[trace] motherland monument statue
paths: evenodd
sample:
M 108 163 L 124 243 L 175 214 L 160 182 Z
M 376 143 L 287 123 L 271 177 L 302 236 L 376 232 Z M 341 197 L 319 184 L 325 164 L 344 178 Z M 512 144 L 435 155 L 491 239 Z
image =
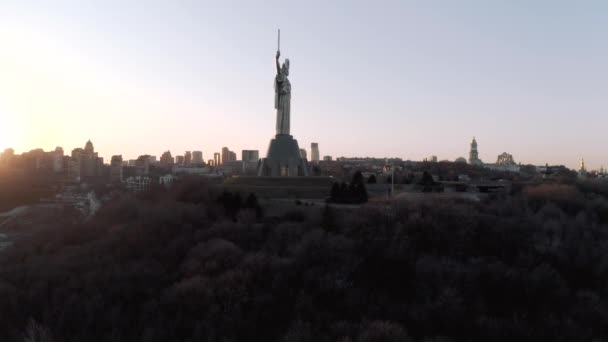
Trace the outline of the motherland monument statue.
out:
M 278 47 L 275 58 L 276 75 L 274 82 L 275 97 L 274 106 L 276 110 L 276 133 L 275 138 L 271 140 L 268 150 L 266 158 L 261 160 L 258 171 L 258 176 L 308 176 L 308 169 L 306 160 L 301 158 L 300 151 L 297 141 L 290 134 L 291 102 L 291 84 L 288 78 L 290 69 L 290 62 L 287 58 L 281 66 L 279 59 L 281 55 L 280 50 L 280 29 L 278 32 Z
M 290 127 L 291 88 L 291 84 L 288 78 L 289 74 L 289 59 L 286 59 L 281 68 L 279 60 L 280 52 L 278 49 L 275 60 L 277 73 L 274 84 L 275 90 L 275 109 L 277 110 L 276 125 L 276 135 L 285 134 L 289 135 Z

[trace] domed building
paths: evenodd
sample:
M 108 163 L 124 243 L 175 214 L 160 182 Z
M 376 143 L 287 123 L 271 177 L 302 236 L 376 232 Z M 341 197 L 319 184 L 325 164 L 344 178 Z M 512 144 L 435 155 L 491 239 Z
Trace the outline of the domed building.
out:
M 495 164 L 484 164 L 485 167 L 494 170 L 499 171 L 516 172 L 520 172 L 520 167 L 514 160 L 513 156 L 508 153 L 504 152 L 497 156 L 497 160 Z
M 512 155 L 508 153 L 504 152 L 502 154 L 498 155 L 496 164 L 501 165 L 516 165 Z
M 467 161 L 464 157 L 460 157 L 454 160 L 456 161 L 453 162 L 458 163 L 462 163 L 466 164 L 467 162 Z

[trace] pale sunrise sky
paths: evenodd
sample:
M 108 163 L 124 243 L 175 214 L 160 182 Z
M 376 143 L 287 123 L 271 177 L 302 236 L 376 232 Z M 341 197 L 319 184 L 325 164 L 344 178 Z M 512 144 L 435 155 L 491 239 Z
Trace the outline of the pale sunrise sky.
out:
M 291 134 L 309 151 L 311 142 L 319 142 L 322 155 L 392 157 L 419 160 L 434 154 L 441 160 L 467 156 L 471 137 L 477 136 L 481 160 L 492 163 L 501 152 L 513 153 L 516 162 L 539 164 L 564 164 L 574 169 L 582 156 L 590 169 L 608 165 L 608 1 L 506 1 L 490 0 L 468 1 L 142 1 L 23 1 L 0 0 L 0 149 L 13 146 L 18 153 L 39 147 L 49 150 L 61 145 L 67 153 L 91 139 L 102 157 L 121 154 L 127 159 L 170 150 L 174 156 L 188 150 L 202 150 L 207 160 L 224 145 L 240 154 L 241 149 L 259 149 L 262 156 L 274 134 L 273 82 L 277 27 L 282 29 L 282 56 L 291 60 L 292 107 Z

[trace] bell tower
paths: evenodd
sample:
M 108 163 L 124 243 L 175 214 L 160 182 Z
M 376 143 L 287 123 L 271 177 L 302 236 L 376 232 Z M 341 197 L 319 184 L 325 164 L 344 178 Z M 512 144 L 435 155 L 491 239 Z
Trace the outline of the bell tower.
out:
M 474 165 L 479 165 L 481 164 L 481 160 L 479 158 L 477 146 L 477 142 L 474 136 L 473 139 L 470 145 L 469 162 L 469 164 Z

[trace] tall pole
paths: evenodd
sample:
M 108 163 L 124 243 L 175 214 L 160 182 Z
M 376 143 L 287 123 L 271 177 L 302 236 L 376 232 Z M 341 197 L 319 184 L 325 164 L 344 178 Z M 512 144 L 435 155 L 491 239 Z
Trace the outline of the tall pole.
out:
M 391 167 L 391 197 L 395 196 L 394 195 L 394 164 L 392 164 Z

